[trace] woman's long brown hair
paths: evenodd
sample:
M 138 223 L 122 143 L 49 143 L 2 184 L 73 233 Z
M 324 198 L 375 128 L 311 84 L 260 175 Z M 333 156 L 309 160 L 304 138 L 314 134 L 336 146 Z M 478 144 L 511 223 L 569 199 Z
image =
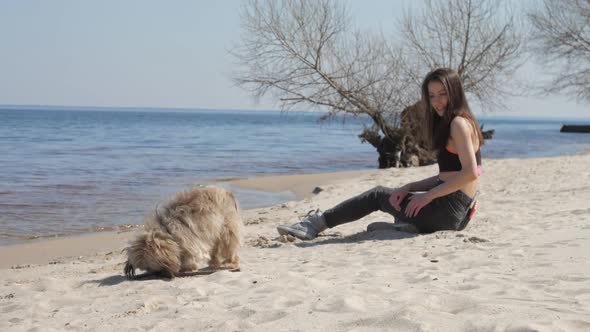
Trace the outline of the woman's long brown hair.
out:
M 427 142 L 431 142 L 432 148 L 437 149 L 445 148 L 450 134 L 450 124 L 457 115 L 467 119 L 472 125 L 478 136 L 480 148 L 484 143 L 484 139 L 477 121 L 470 109 L 468 104 L 460 77 L 454 70 L 446 68 L 438 68 L 427 74 L 421 86 L 421 93 L 422 105 L 426 113 L 426 124 L 424 133 Z M 447 108 L 442 117 L 438 116 L 431 104 L 429 96 L 428 84 L 433 81 L 441 82 L 447 92 L 448 100 Z

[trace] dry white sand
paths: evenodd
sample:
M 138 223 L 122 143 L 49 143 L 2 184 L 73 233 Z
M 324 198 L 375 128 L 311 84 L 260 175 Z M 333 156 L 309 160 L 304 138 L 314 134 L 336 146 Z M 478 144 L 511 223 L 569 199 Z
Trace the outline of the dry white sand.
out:
M 267 208 L 244 211 L 245 233 L 241 272 L 222 271 L 210 275 L 162 280 L 127 281 L 122 274 L 124 258 L 121 250 L 135 233 L 109 233 L 0 248 L 0 331 L 99 330 L 290 331 L 590 331 L 590 154 L 555 158 L 498 160 L 485 160 L 479 198 L 480 208 L 471 224 L 463 232 L 442 232 L 419 236 L 393 231 L 364 232 L 370 222 L 393 220 L 379 211 L 359 221 L 328 230 L 322 237 L 310 242 L 281 243 L 274 228 L 316 208 L 326 209 L 347 198 L 377 185 L 396 186 L 435 174 L 436 166 L 408 169 L 393 169 L 305 176 L 264 178 L 240 181 L 236 185 L 269 190 L 282 190 L 297 187 L 300 195 L 320 184 L 324 191 L 303 199 Z

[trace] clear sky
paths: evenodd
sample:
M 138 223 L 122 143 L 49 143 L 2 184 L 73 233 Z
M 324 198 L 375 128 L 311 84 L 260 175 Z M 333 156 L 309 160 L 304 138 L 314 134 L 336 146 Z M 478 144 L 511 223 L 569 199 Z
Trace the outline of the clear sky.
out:
M 90 1 L 72 0 L 0 0 L 0 104 L 33 105 L 201 108 L 210 109 L 278 109 L 271 101 L 255 102 L 253 98 L 232 83 L 230 75 L 235 63 L 227 51 L 240 39 L 239 12 L 242 0 L 195 0 L 191 1 L 113 0 Z M 572 98 L 561 96 L 517 98 L 508 100 L 509 110 L 498 115 L 550 116 L 590 118 L 590 107 L 575 102 Z M 346 0 L 358 26 L 362 28 L 381 29 L 386 33 L 391 33 L 396 19 L 414 2 L 408 0 Z

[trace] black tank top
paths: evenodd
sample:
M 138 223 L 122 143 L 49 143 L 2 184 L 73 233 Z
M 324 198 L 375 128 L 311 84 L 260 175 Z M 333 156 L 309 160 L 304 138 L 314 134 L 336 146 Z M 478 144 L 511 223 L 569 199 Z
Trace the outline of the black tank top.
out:
M 439 172 L 461 171 L 462 167 L 458 154 L 451 152 L 446 146 L 444 149 L 440 149 L 438 153 L 437 162 L 439 166 Z M 478 149 L 475 155 L 478 168 L 478 173 L 480 173 L 481 167 L 480 169 L 481 163 L 481 149 Z

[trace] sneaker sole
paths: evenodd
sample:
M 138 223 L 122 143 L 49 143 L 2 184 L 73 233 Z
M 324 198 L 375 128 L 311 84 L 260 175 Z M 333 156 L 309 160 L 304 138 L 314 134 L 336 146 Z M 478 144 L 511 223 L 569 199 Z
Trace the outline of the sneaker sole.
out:
M 295 230 L 287 226 L 282 226 L 282 225 L 277 227 L 277 230 L 280 235 L 291 235 L 302 240 L 311 240 L 315 238 L 316 237 L 310 237 L 305 233 Z

